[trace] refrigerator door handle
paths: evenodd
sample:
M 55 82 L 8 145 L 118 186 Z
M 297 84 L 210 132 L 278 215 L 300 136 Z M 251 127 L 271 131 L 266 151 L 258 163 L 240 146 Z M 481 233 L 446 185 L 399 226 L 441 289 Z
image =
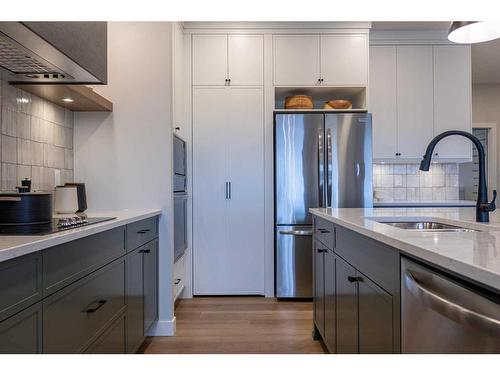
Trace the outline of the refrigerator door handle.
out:
M 311 236 L 313 235 L 313 231 L 311 230 L 281 230 L 280 229 L 279 234 L 287 235 L 302 236 Z
M 330 128 L 327 128 L 327 136 L 326 134 L 327 142 L 326 158 L 327 168 L 326 176 L 327 180 L 327 193 L 326 191 L 327 198 L 327 202 L 326 206 L 329 207 L 332 205 L 332 186 L 333 170 L 332 151 L 333 153 L 332 146 L 332 133 Z
M 324 175 L 325 171 L 324 164 L 324 149 L 323 144 L 324 146 L 323 139 L 323 128 L 320 128 L 318 134 L 318 190 L 319 206 L 324 208 Z

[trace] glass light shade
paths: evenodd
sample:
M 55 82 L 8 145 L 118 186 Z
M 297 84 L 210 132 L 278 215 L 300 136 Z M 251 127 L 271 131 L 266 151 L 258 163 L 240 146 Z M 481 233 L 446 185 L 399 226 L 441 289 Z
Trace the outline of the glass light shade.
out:
M 478 43 L 500 38 L 500 21 L 455 21 L 451 23 L 448 35 L 448 39 L 453 42 L 467 44 Z

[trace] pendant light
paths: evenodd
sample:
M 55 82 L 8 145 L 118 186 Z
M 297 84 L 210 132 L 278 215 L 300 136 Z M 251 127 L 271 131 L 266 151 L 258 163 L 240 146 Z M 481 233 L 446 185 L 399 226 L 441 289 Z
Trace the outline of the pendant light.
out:
M 453 42 L 467 44 L 478 43 L 500 38 L 500 22 L 488 21 L 455 21 L 451 23 L 448 33 L 448 39 Z

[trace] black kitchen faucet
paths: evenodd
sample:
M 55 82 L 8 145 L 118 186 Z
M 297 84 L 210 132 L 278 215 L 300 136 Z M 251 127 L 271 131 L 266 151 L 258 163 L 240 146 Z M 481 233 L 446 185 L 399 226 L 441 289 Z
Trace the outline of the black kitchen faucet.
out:
M 489 213 L 496 209 L 495 201 L 497 196 L 497 191 L 493 189 L 493 200 L 488 203 L 488 197 L 485 170 L 485 151 L 479 139 L 473 135 L 465 131 L 451 130 L 442 133 L 433 138 L 427 147 L 425 154 L 420 164 L 420 170 L 425 171 L 429 170 L 434 148 L 439 141 L 446 137 L 453 135 L 459 135 L 467 138 L 472 141 L 478 150 L 479 158 L 479 177 L 478 192 L 476 206 L 476 222 L 489 222 Z

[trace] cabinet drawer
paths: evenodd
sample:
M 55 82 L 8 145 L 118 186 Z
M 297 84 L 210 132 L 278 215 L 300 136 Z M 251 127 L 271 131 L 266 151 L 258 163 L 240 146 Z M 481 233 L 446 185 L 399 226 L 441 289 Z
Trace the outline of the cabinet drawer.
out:
M 157 221 L 157 217 L 153 217 L 148 219 L 143 220 L 133 223 L 127 225 L 127 251 L 130 251 L 152 240 L 158 236 Z
M 0 323 L 0 354 L 30 354 L 41 353 L 42 343 L 42 315 L 41 302 L 30 307 Z
M 332 222 L 316 217 L 314 219 L 314 233 L 315 239 L 321 242 L 331 250 L 333 250 L 335 246 L 335 228 Z
M 336 245 L 335 252 L 387 291 L 395 295 L 399 289 L 399 252 L 393 248 L 344 228 L 342 227 L 336 227 Z
M 43 347 L 45 353 L 74 353 L 79 352 L 103 331 L 108 322 L 113 319 L 116 315 L 125 311 L 125 258 L 123 257 L 45 299 L 43 303 Z
M 41 299 L 42 297 L 42 265 L 40 252 L 18 258 L 0 263 L 0 321 L 4 320 Z
M 105 331 L 102 335 L 85 350 L 85 353 L 92 354 L 126 354 L 126 317 L 124 313 L 116 320 Z
M 44 296 L 49 295 L 77 280 L 87 275 L 106 264 L 111 262 L 116 259 L 125 254 L 125 246 L 124 242 L 125 234 L 125 227 L 121 227 L 100 233 L 74 241 L 53 247 L 43 251 Z

